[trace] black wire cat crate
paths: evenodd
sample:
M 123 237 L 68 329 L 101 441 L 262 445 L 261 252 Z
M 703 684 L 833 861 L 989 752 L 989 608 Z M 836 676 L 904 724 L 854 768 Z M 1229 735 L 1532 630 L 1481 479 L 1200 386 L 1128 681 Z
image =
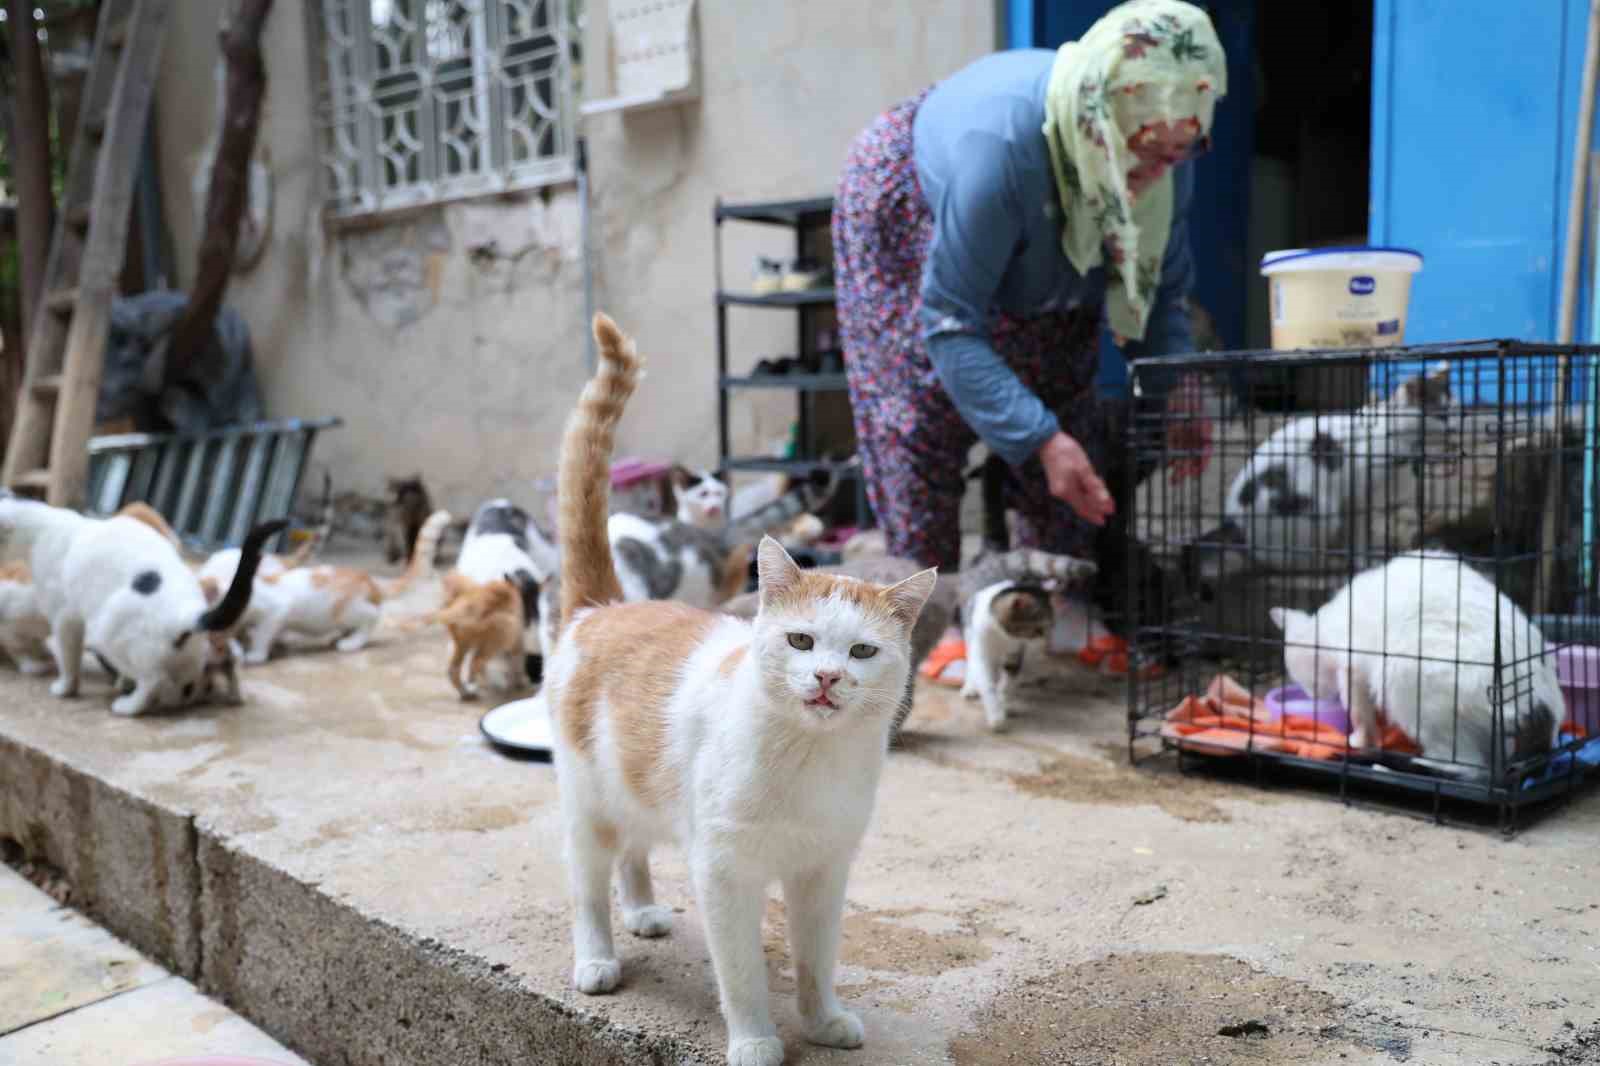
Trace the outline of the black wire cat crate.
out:
M 1129 674 L 1130 758 L 1176 752 L 1181 766 L 1241 767 L 1260 778 L 1269 770 L 1336 782 L 1341 799 L 1380 799 L 1442 819 L 1494 817 L 1509 832 L 1523 808 L 1567 795 L 1600 764 L 1600 479 L 1595 468 L 1600 346 L 1528 344 L 1504 340 L 1357 351 L 1243 352 L 1135 362 L 1134 385 L 1153 373 L 1183 375 L 1188 401 L 1138 416 L 1129 430 L 1130 468 L 1147 471 L 1133 492 L 1129 530 L 1158 572 L 1129 575 L 1129 602 L 1138 609 Z M 1211 456 L 1202 476 L 1174 482 L 1171 461 L 1204 450 Z

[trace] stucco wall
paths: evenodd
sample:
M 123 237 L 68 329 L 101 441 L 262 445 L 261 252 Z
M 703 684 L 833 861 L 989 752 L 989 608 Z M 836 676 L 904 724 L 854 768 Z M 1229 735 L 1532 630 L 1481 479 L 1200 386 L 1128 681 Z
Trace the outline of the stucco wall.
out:
M 270 81 L 261 137 L 273 177 L 273 217 L 266 250 L 252 270 L 235 276 L 227 298 L 249 321 L 269 412 L 273 416 L 341 415 L 347 424 L 318 442 L 317 461 L 330 467 L 337 488 L 377 493 L 384 475 L 423 471 L 438 503 L 464 513 L 489 494 L 531 498 L 533 481 L 553 471 L 561 422 L 587 371 L 578 198 L 570 185 L 520 199 L 455 203 L 363 232 L 327 231 L 320 220 L 317 152 L 304 0 L 277 0 L 265 42 Z M 995 46 L 993 0 L 812 0 L 706 0 L 700 5 L 703 93 L 700 102 L 653 112 L 603 115 L 581 120 L 591 159 L 595 303 L 636 334 L 651 361 L 650 375 L 621 432 L 620 451 L 708 463 L 715 461 L 713 200 L 829 194 L 850 139 L 880 110 Z M 176 4 L 157 94 L 163 192 L 182 285 L 192 281 L 197 222 L 191 182 L 213 120 L 218 3 Z M 735 311 L 732 342 L 747 360 L 793 348 L 794 322 L 790 312 Z M 794 406 L 786 397 L 735 400 L 735 446 L 747 451 L 786 431 Z M 730 285 L 744 282 L 756 251 L 783 255 L 790 247 L 782 231 L 725 225 L 725 267 Z M 595 1 L 589 13 L 587 96 L 607 95 L 605 7 Z M 492 238 L 497 255 L 472 254 Z

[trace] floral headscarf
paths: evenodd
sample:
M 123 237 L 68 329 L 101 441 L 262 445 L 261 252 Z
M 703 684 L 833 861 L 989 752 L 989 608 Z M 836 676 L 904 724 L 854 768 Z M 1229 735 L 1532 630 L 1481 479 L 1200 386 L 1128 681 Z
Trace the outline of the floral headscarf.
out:
M 1190 157 L 1207 151 L 1215 104 L 1226 92 L 1225 54 L 1209 18 L 1202 10 L 1181 0 L 1127 0 L 1098 20 L 1081 39 L 1061 45 L 1053 65 L 1046 96 L 1044 131 L 1065 219 L 1062 238 L 1064 252 L 1077 271 L 1085 274 L 1109 256 L 1107 315 L 1111 327 L 1121 338 L 1142 339 L 1158 287 L 1173 213 L 1173 177 L 1169 166 L 1154 183 L 1136 191 L 1129 177 L 1156 157 L 1141 158 L 1142 143 L 1160 141 L 1159 124 L 1192 126 L 1197 133 Z

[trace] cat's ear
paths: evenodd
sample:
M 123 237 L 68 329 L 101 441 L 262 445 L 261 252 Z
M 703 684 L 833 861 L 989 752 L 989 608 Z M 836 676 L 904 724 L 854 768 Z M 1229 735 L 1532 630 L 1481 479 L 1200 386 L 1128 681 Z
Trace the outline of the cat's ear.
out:
M 681 464 L 674 464 L 670 471 L 670 483 L 675 490 L 681 492 L 687 488 L 691 480 L 690 471 Z
M 937 568 L 931 568 L 917 573 L 884 590 L 882 594 L 896 618 L 908 629 L 914 625 L 923 607 L 935 588 L 937 577 Z
M 1281 631 L 1286 631 L 1290 623 L 1307 620 L 1310 616 L 1303 612 L 1291 608 L 1281 607 L 1273 607 L 1268 611 L 1272 621 Z
M 758 574 L 760 598 L 763 605 L 794 587 L 803 575 L 803 571 L 775 538 L 768 535 L 763 537 L 758 549 Z

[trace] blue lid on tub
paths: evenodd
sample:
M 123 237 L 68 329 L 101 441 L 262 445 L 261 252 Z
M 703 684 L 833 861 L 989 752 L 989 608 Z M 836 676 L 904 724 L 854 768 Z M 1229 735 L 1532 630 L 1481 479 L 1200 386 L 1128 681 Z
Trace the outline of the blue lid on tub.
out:
M 1424 258 L 1421 252 L 1415 249 L 1397 246 L 1382 246 L 1364 245 L 1360 246 L 1334 246 L 1314 248 L 1299 248 L 1270 251 L 1263 255 L 1260 265 L 1262 269 L 1272 266 L 1278 266 L 1291 261 L 1323 257 L 1376 254 L 1396 255 L 1414 258 L 1419 269 Z

